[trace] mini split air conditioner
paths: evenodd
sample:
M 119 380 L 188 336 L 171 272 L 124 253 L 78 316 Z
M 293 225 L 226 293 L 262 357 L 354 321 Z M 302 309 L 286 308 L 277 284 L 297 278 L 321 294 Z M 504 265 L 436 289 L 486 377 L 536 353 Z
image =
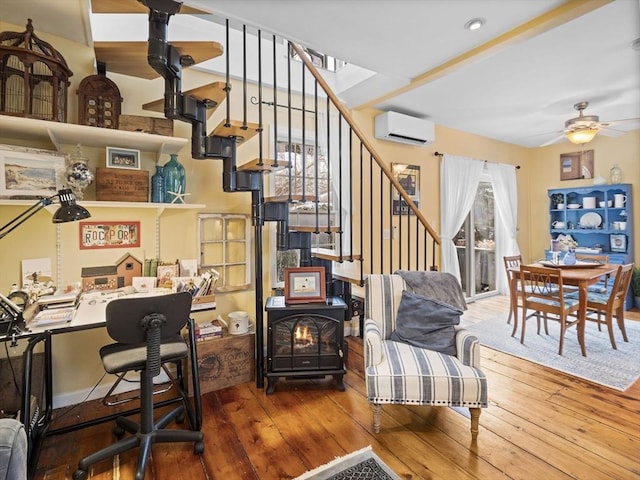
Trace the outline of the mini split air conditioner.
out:
M 431 121 L 391 111 L 379 115 L 375 117 L 375 137 L 379 139 L 398 142 L 413 145 L 426 145 L 432 143 L 435 138 L 435 125 Z

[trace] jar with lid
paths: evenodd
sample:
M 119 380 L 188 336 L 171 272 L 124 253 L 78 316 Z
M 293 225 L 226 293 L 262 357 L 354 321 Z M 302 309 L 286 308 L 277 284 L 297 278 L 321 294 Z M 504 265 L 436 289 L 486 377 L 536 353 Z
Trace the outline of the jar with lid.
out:
M 67 186 L 73 193 L 77 199 L 82 200 L 84 197 L 84 190 L 94 181 L 94 176 L 88 166 L 88 158 L 84 156 L 81 150 L 81 145 L 77 144 L 75 152 L 67 157 L 65 173 L 65 182 Z
M 610 179 L 610 183 L 613 184 L 618 184 L 623 182 L 623 173 L 620 167 L 616 164 L 614 164 L 609 173 Z

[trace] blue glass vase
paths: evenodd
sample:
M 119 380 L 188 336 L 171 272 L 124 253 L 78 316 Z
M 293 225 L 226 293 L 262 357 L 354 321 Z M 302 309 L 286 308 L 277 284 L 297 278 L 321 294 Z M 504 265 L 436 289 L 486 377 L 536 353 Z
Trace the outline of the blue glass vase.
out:
M 565 255 L 563 259 L 563 263 L 566 265 L 575 265 L 576 263 L 576 259 L 575 250 L 573 249 L 569 249 L 569 250 Z
M 165 203 L 165 179 L 163 173 L 163 166 L 156 166 L 156 170 L 155 174 L 151 178 L 151 201 L 154 203 Z
M 183 166 L 177 159 L 177 154 L 171 154 L 169 162 L 166 163 L 163 168 L 164 183 L 165 189 L 164 193 L 165 197 L 165 203 L 184 203 L 184 196 L 186 188 L 186 181 L 185 170 Z

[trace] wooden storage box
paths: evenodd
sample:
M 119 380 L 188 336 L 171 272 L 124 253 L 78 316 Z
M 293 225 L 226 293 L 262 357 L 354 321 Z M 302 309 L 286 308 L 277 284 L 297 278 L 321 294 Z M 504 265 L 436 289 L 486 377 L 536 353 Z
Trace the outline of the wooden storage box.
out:
M 99 201 L 114 201 L 145 202 L 149 202 L 149 172 L 145 170 L 135 170 L 115 168 L 97 167 L 96 172 L 96 199 Z
M 229 335 L 219 338 L 196 342 L 201 394 L 214 391 L 238 384 L 253 381 L 255 377 L 255 333 L 249 333 L 242 335 Z M 188 383 L 188 394 L 193 395 L 193 386 L 191 378 L 191 361 L 182 363 L 185 367 L 183 373 Z
M 121 115 L 119 117 L 119 128 L 120 130 L 141 132 L 169 136 L 173 136 L 173 120 L 164 118 L 129 115 Z

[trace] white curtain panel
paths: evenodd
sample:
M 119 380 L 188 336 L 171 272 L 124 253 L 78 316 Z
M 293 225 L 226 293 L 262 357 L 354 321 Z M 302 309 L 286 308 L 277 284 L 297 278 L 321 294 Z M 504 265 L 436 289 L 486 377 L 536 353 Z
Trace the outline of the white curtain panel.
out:
M 497 290 L 502 294 L 509 295 L 509 287 L 503 261 L 504 256 L 518 255 L 520 252 L 516 237 L 517 229 L 517 214 L 518 208 L 516 178 L 516 170 L 515 166 L 507 164 L 487 163 L 487 170 L 492 179 L 497 216 L 495 226 L 496 251 L 495 256 L 496 263 L 495 270 L 497 274 L 496 283 Z
M 441 239 L 442 271 L 453 274 L 460 282 L 460 269 L 456 250 L 453 239 L 461 227 L 474 202 L 480 179 L 483 172 L 484 161 L 465 157 L 450 155 L 443 155 L 441 162 L 440 189 L 441 201 Z

